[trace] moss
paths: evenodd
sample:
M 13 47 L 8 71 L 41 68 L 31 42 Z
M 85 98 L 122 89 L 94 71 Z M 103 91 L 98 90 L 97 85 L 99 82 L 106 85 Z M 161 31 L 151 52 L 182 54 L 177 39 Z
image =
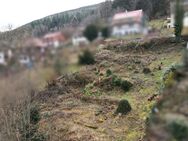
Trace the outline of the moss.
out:
M 162 77 L 163 85 L 162 86 L 163 88 L 172 86 L 175 82 L 176 73 L 177 69 L 181 67 L 181 65 L 179 65 L 175 64 L 174 66 L 174 64 L 172 65 L 168 68 L 166 69 Z

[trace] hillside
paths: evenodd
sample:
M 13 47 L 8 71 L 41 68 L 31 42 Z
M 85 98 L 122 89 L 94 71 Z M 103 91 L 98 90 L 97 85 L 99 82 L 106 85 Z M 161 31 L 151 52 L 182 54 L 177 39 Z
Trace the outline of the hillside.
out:
M 14 45 L 18 45 L 18 46 L 22 44 L 21 41 L 22 41 L 29 37 L 34 36 L 36 37 L 41 36 L 49 32 L 61 30 L 68 27 L 84 25 L 84 26 L 88 24 L 93 23 L 99 22 L 104 20 L 105 21 L 113 16 L 114 14 L 115 13 L 124 11 L 128 9 L 130 11 L 138 9 L 143 9 L 143 10 L 148 18 L 149 19 L 153 19 L 164 18 L 168 16 L 170 12 L 170 1 L 168 0 L 153 0 L 149 1 L 141 0 L 135 0 L 131 2 L 127 1 L 118 0 L 114 1 L 108 1 L 94 5 L 83 7 L 73 10 L 63 12 L 48 16 L 41 19 L 36 20 L 32 22 L 22 26 L 14 30 L 1 33 L 0 34 L 0 41 L 7 41 L 14 44 Z
M 87 66 L 82 66 L 79 70 L 72 74 L 62 76 L 48 84 L 45 90 L 39 93 L 36 98 L 38 102 L 41 119 L 37 125 L 39 126 L 38 132 L 44 133 L 49 140 L 57 141 L 60 139 L 70 141 L 76 140 L 77 141 L 114 141 L 133 141 L 144 140 L 145 135 L 146 123 L 147 118 L 150 116 L 151 110 L 159 95 L 162 87 L 162 76 L 164 71 L 174 63 L 179 63 L 181 60 L 181 53 L 184 45 L 184 43 L 177 44 L 171 39 L 168 38 L 164 39 L 153 39 L 149 41 L 137 43 L 133 42 L 126 44 L 122 44 L 118 41 L 114 41 L 107 44 L 103 48 L 99 47 L 94 51 L 95 55 L 96 64 Z M 116 115 L 114 114 L 118 106 L 118 103 L 123 99 L 127 99 L 133 109 L 128 114 L 124 115 L 120 114 Z M 129 89 L 119 86 L 119 81 L 130 82 L 134 85 Z
M 99 18 L 100 10 L 100 6 L 103 4 L 101 3 L 99 4 L 93 5 L 79 8 L 77 9 L 63 12 L 48 16 L 41 19 L 36 20 L 32 22 L 22 26 L 14 30 L 5 32 L 4 33 L 0 33 L 0 41 L 12 41 L 10 42 L 16 41 L 18 42 L 25 39 L 23 38 L 25 38 L 33 36 L 40 36 L 48 32 L 52 31 L 56 31 L 66 27 L 75 26 L 79 25 L 82 22 L 88 18 L 88 17 L 96 19 L 98 16 Z

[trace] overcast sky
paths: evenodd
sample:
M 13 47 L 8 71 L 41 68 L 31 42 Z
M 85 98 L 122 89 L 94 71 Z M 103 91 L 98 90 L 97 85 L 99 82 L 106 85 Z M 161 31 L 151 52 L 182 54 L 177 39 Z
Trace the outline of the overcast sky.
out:
M 15 27 L 20 26 L 34 20 L 50 15 L 56 13 L 85 6 L 99 3 L 105 1 L 103 0 L 0 0 L 0 30 L 3 30 L 4 26 L 11 24 Z

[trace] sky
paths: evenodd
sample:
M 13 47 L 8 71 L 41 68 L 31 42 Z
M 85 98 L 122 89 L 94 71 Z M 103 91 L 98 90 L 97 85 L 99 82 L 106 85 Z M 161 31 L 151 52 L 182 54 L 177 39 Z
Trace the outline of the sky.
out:
M 13 25 L 14 28 L 25 24 L 30 22 L 34 20 L 42 18 L 46 16 L 60 12 L 77 8 L 84 6 L 86 6 L 99 3 L 105 1 L 103 0 L 0 0 L 0 30 L 5 30 L 5 29 L 9 23 L 10 24 Z

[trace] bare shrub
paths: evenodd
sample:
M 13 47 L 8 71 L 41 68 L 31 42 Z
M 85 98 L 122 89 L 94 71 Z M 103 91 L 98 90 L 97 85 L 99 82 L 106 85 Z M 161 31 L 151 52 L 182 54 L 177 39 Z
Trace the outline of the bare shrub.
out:
M 23 141 L 27 140 L 27 128 L 28 124 L 30 127 L 30 112 L 31 100 L 31 96 L 34 92 L 33 90 L 35 89 L 34 86 L 26 75 L 20 74 L 7 78 L 1 78 L 0 85 L 0 136 L 0 141 Z

